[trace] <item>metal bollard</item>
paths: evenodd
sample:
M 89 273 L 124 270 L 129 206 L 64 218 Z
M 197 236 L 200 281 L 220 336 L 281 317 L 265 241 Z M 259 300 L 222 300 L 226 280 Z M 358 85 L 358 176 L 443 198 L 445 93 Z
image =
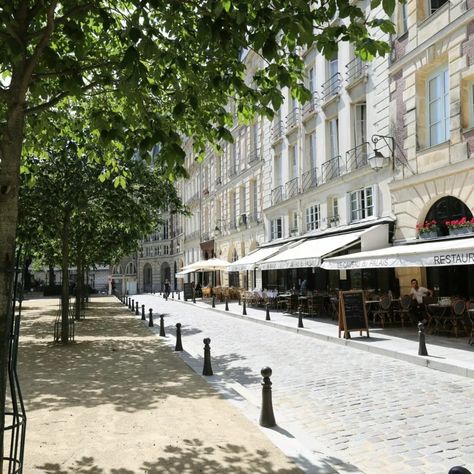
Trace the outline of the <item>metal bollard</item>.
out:
M 174 290 L 171 295 L 172 299 L 174 299 Z
M 266 303 L 266 316 L 265 320 L 269 321 L 271 320 L 270 315 L 269 307 L 269 303 Z
M 203 370 L 202 374 L 206 376 L 212 376 L 213 374 L 212 366 L 211 365 L 210 348 L 209 343 L 210 345 L 210 338 L 205 338 L 203 339 L 204 347 L 204 363 Z
M 137 300 L 135 308 L 135 315 L 139 315 L 139 304 Z
M 427 347 L 426 349 L 425 339 L 424 326 L 422 322 L 418 322 L 418 326 L 419 346 L 418 355 L 428 356 Z
M 454 466 L 449 470 L 448 474 L 471 474 L 471 471 L 461 466 Z
M 146 305 L 142 304 L 142 309 L 141 320 L 146 320 L 145 313 L 145 306 Z
M 192 302 L 195 303 L 196 303 L 195 294 L 194 289 L 193 291 Z
M 177 294 L 177 296 L 178 294 L 177 299 L 180 300 L 180 291 L 178 291 Z
M 227 296 L 225 299 L 225 311 L 229 311 L 228 300 Z
M 164 337 L 166 336 L 164 326 L 164 314 L 161 314 L 160 317 L 160 329 L 159 336 Z
M 212 308 L 215 308 L 215 295 L 212 295 Z
M 150 307 L 149 312 L 149 320 L 148 327 L 152 327 L 154 326 L 153 321 L 152 307 L 151 309 Z
M 243 308 L 242 313 L 243 315 L 247 315 L 246 306 L 246 301 L 244 298 L 243 303 Z
M 131 304 L 131 299 L 129 296 L 127 299 L 127 305 L 130 310 Z
M 135 303 L 134 299 L 132 299 L 131 301 L 130 310 L 133 312 L 134 311 Z
M 259 424 L 265 427 L 272 427 L 276 426 L 272 403 L 272 383 L 270 380 L 271 374 L 272 376 L 272 371 L 270 367 L 265 367 L 261 369 L 261 374 L 263 378 L 262 384 L 262 403 Z
M 304 328 L 303 321 L 302 312 L 302 308 L 300 305 L 298 308 L 298 328 Z
M 177 323 L 176 326 L 176 340 L 175 351 L 183 351 L 182 343 L 181 338 L 181 323 Z

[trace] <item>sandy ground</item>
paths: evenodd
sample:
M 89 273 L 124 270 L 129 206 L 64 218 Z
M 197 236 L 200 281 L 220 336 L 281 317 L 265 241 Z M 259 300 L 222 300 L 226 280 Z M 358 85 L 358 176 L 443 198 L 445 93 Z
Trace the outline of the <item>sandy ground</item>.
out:
M 113 474 L 156 473 L 294 473 L 302 472 L 276 448 L 261 431 L 187 366 L 138 321 L 113 297 L 96 297 L 91 300 L 85 319 L 76 324 L 76 342 L 65 346 L 52 343 L 54 314 L 58 307 L 58 299 L 31 299 L 24 302 L 18 369 L 28 418 L 24 473 L 64 474 L 68 473 Z

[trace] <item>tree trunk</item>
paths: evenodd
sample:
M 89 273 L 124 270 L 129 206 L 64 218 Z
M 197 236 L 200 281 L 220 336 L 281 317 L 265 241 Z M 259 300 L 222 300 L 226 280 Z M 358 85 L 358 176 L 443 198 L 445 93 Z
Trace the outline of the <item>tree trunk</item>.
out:
M 80 321 L 81 312 L 83 308 L 84 286 L 84 265 L 82 255 L 82 250 L 79 244 L 78 248 L 77 265 L 77 271 L 76 294 L 76 310 L 75 319 Z
M 67 210 L 64 217 L 63 227 L 61 235 L 62 249 L 61 263 L 62 275 L 62 286 L 61 323 L 62 330 L 61 333 L 61 342 L 64 344 L 68 343 L 69 339 L 69 222 L 70 216 Z

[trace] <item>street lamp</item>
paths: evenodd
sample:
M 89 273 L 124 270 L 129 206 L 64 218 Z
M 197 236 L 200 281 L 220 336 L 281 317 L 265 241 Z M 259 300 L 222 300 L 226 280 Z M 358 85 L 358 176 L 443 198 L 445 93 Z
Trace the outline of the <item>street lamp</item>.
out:
M 368 157 L 369 164 L 373 170 L 377 172 L 384 167 L 387 163 L 391 161 L 392 165 L 392 171 L 395 167 L 394 152 L 395 145 L 395 141 L 394 137 L 375 134 L 370 138 L 374 145 L 374 155 Z M 389 155 L 385 156 L 378 147 L 378 142 L 382 140 L 386 144 L 382 146 L 382 148 L 387 147 L 389 151 Z

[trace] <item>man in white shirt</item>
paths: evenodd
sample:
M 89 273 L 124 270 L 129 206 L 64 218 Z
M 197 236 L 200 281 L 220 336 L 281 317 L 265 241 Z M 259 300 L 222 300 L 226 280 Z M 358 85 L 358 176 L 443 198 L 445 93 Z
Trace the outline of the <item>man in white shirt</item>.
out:
M 411 279 L 411 289 L 410 293 L 412 298 L 412 310 L 419 323 L 424 320 L 426 315 L 425 311 L 425 307 L 423 301 L 423 297 L 428 296 L 432 296 L 433 292 L 429 289 L 419 286 L 417 279 Z

